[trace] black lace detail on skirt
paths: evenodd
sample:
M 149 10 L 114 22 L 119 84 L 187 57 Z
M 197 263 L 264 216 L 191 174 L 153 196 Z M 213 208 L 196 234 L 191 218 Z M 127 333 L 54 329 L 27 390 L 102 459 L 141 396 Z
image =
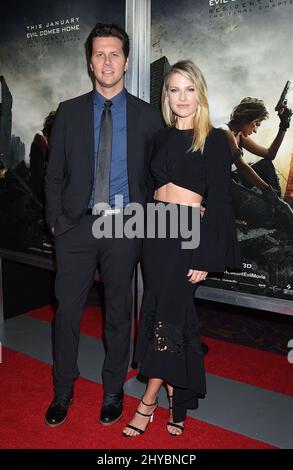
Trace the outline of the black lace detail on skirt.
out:
M 201 342 L 199 336 L 199 329 L 197 321 L 189 322 L 184 327 L 172 324 L 164 321 L 156 320 L 154 312 L 150 312 L 143 317 L 140 323 L 139 334 L 144 336 L 152 346 L 156 352 L 169 352 L 178 354 L 182 354 L 187 347 L 192 351 L 202 355 Z

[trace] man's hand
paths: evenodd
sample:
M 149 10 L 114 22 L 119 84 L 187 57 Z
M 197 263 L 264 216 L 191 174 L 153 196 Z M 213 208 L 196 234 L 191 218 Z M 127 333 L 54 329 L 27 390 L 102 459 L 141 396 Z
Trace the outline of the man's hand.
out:
M 54 235 L 54 227 L 51 227 L 50 229 L 52 234 Z
M 189 282 L 191 282 L 193 284 L 200 282 L 205 280 L 208 273 L 209 272 L 194 270 L 195 269 L 190 269 L 187 275 L 188 278 L 189 276 Z

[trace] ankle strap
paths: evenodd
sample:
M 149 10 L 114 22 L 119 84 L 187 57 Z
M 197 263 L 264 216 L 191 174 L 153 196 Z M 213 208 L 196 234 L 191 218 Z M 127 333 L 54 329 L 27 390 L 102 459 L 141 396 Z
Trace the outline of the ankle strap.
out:
M 142 416 L 147 417 L 151 417 L 153 414 L 154 413 L 148 414 L 143 413 L 138 410 L 136 410 L 136 414 L 137 413 Z
M 146 406 L 153 406 L 158 405 L 158 399 L 156 399 L 155 403 L 147 404 L 143 401 L 143 398 L 141 398 L 141 402 Z

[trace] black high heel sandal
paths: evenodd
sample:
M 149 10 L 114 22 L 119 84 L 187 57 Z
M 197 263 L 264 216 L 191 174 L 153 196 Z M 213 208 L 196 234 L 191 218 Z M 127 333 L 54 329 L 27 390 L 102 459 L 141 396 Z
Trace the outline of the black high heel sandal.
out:
M 168 433 L 172 436 L 179 436 L 183 434 L 184 430 L 184 426 L 181 425 L 170 421 L 168 421 L 167 424 L 167 429 Z M 173 433 L 168 430 L 168 426 L 172 426 L 181 430 L 181 433 L 179 434 Z M 171 399 L 173 398 L 173 395 L 167 395 L 167 396 L 169 400 L 169 410 L 173 410 L 173 407 L 171 403 Z
M 136 408 L 136 413 L 142 416 L 150 418 L 149 419 L 149 421 L 146 426 L 144 430 L 130 424 L 127 424 L 126 427 L 127 428 L 131 429 L 137 432 L 139 434 L 130 435 L 126 434 L 123 430 L 122 432 L 123 436 L 128 437 L 136 437 L 136 436 L 144 434 L 145 431 L 149 423 L 149 422 L 153 422 L 154 414 L 155 411 L 158 405 L 158 400 L 156 399 L 155 403 L 150 404 L 146 404 L 143 400 L 143 398 L 141 398 L 141 403 L 146 406 L 156 406 L 151 414 L 146 414 L 141 412 L 137 409 Z

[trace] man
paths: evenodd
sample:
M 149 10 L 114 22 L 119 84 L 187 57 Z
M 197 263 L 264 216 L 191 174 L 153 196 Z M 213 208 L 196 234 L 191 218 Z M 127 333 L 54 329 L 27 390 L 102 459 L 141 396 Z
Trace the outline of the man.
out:
M 124 206 L 129 202 L 146 203 L 149 186 L 148 161 L 150 138 L 162 125 L 160 113 L 149 105 L 128 93 L 124 87 L 124 75 L 128 68 L 129 38 L 125 31 L 115 25 L 97 23 L 86 42 L 87 54 L 90 59 L 90 69 L 93 74 L 95 89 L 89 93 L 60 104 L 55 119 L 50 142 L 48 168 L 46 177 L 47 221 L 55 237 L 57 268 L 55 288 L 58 305 L 55 321 L 54 342 L 54 362 L 53 371 L 55 396 L 46 413 L 45 421 L 50 426 L 58 426 L 66 420 L 69 405 L 72 401 L 74 380 L 78 377 L 77 359 L 80 330 L 79 325 L 89 290 L 94 280 L 97 263 L 99 264 L 105 290 L 106 316 L 105 331 L 106 355 L 102 373 L 104 389 L 104 397 L 100 418 L 101 424 L 108 425 L 117 421 L 122 415 L 123 385 L 128 367 L 130 351 L 131 313 L 131 282 L 135 266 L 140 256 L 141 240 L 122 238 L 95 238 L 92 233 L 92 226 L 98 217 L 118 217 L 119 209 L 98 212 L 94 209 L 101 203 L 109 203 L 113 207 L 115 195 L 123 195 Z

